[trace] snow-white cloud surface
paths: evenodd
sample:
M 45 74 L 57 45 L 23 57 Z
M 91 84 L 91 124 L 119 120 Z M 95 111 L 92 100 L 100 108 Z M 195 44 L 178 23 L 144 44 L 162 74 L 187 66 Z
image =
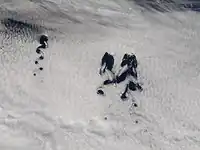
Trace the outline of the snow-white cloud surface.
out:
M 1 20 L 0 31 L 0 56 L 1 60 L 0 69 L 0 150 L 134 150 L 200 150 L 200 121 L 199 117 L 200 111 L 200 54 L 199 50 L 200 26 L 200 17 L 199 13 L 187 11 L 150 12 L 129 1 L 109 0 L 67 0 L 32 0 L 28 1 L 18 0 L 0 1 Z M 106 51 L 115 53 L 116 70 L 122 57 L 125 52 L 134 52 L 138 59 L 139 80 L 143 85 L 144 91 L 132 93 L 138 104 L 137 108 L 132 107 L 131 101 L 120 101 L 119 94 L 125 89 L 124 84 L 105 88 L 106 96 L 102 98 L 96 94 L 96 89 L 103 80 L 98 73 L 101 57 Z M 38 66 L 33 63 L 39 55 L 35 51 L 39 44 L 37 40 L 38 36 L 44 33 L 49 35 L 49 47 L 44 50 L 44 60 L 40 61 Z M 11 20 L 26 21 L 26 25 L 15 22 Z M 43 72 L 37 69 L 43 67 Z

